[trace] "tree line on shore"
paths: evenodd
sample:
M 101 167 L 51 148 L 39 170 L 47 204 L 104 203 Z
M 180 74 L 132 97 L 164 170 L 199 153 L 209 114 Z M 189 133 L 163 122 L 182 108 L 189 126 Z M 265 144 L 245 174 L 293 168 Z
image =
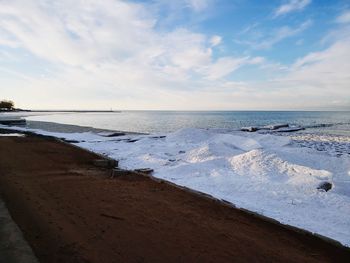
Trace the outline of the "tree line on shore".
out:
M 11 100 L 0 100 L 0 112 L 18 112 L 23 111 L 27 112 L 31 110 L 19 109 L 21 108 L 15 108 L 15 103 Z
M 0 103 L 0 111 L 11 111 L 15 110 L 14 106 L 14 102 L 10 100 L 1 100 Z

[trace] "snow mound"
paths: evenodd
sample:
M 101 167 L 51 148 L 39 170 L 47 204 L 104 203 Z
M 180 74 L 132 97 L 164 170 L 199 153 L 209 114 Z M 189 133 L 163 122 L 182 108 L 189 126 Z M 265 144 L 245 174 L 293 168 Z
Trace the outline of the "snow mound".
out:
M 166 138 L 167 142 L 187 143 L 197 143 L 205 141 L 212 137 L 213 135 L 210 131 L 203 129 L 188 128 L 184 128 L 172 133 L 169 133 Z
M 228 134 L 216 134 L 209 143 L 213 144 L 217 144 L 219 146 L 226 146 L 235 148 L 240 149 L 244 151 L 249 151 L 255 149 L 262 148 L 262 147 L 258 141 L 254 139 L 241 136 L 234 135 Z
M 253 150 L 246 153 L 235 156 L 229 159 L 233 171 L 239 175 L 244 176 L 253 176 L 257 180 L 268 181 L 269 183 L 288 184 L 301 187 L 313 191 L 316 189 L 319 184 L 325 180 L 332 180 L 332 173 L 324 170 L 318 170 L 305 166 L 295 164 L 281 158 L 277 154 L 262 150 Z
M 289 145 L 291 143 L 291 139 L 288 137 L 271 135 L 267 134 L 254 134 L 253 137 L 263 148 L 277 148 Z

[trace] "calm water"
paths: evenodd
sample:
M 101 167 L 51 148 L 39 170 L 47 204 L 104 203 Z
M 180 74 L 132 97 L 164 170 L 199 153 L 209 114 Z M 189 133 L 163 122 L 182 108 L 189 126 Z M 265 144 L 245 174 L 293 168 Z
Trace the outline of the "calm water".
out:
M 308 127 L 307 132 L 318 132 L 343 135 L 350 135 L 350 112 L 294 112 L 290 111 L 286 112 L 270 111 L 223 111 L 193 112 L 171 111 L 122 111 L 124 112 L 105 113 L 28 113 L 27 120 L 47 122 L 91 127 L 101 129 L 116 130 L 138 132 L 167 132 L 189 127 L 200 128 L 221 128 L 238 129 L 244 126 L 259 126 L 280 123 L 286 123 Z

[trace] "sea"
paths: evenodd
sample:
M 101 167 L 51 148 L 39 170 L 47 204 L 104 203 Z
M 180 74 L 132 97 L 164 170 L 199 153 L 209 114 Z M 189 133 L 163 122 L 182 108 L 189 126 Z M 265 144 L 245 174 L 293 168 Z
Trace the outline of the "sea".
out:
M 144 133 L 172 132 L 184 128 L 192 128 L 238 129 L 249 126 L 262 126 L 274 124 L 287 124 L 307 128 L 299 133 L 320 133 L 324 134 L 350 136 L 350 111 L 239 111 L 121 111 L 119 112 L 44 112 L 12 113 L 12 115 L 22 116 L 27 119 L 29 128 L 38 128 L 46 130 L 62 132 L 68 132 L 72 131 L 76 132 L 91 129 L 121 131 Z
M 268 125 L 287 124 L 291 126 L 301 127 L 305 129 L 294 132 L 278 132 L 272 131 L 273 135 L 284 136 L 288 136 L 291 140 L 293 145 L 318 151 L 327 153 L 332 156 L 350 156 L 350 112 L 340 111 L 121 111 L 119 112 L 31 112 L 26 114 L 27 124 L 27 128 L 37 129 L 54 132 L 93 132 L 98 133 L 102 131 L 117 131 L 153 134 L 175 132 L 182 129 L 191 128 L 216 130 L 227 132 L 239 131 L 243 127 L 263 127 Z

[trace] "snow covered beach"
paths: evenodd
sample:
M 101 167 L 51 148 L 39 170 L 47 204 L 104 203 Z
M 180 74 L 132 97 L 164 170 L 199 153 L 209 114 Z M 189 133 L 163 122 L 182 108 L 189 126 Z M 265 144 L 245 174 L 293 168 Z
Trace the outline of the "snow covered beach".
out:
M 155 170 L 154 176 L 211 195 L 216 198 L 228 201 L 235 205 L 275 219 L 282 223 L 297 227 L 332 238 L 339 241 L 346 246 L 350 246 L 350 157 L 346 154 L 347 140 L 344 154 L 337 156 L 308 147 L 299 147 L 297 141 L 293 140 L 293 136 L 278 136 L 267 134 L 237 132 L 214 129 L 182 129 L 172 133 L 144 135 L 127 135 L 111 137 L 109 133 L 58 133 L 22 128 L 14 128 L 18 130 L 27 130 L 40 134 L 63 138 L 72 142 L 77 146 L 118 159 L 121 167 L 129 169 L 142 168 L 151 168 Z M 316 188 L 324 182 L 332 183 L 332 189 L 327 192 Z M 337 144 L 343 143 L 338 140 Z

